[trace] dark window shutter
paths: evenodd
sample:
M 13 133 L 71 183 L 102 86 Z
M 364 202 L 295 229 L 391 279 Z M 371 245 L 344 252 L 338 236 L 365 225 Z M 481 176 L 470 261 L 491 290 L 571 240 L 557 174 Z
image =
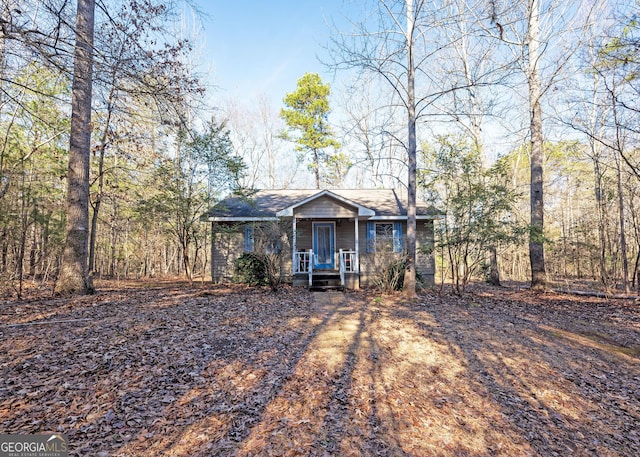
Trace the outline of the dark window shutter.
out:
M 393 251 L 397 253 L 402 252 L 403 243 L 402 242 L 402 222 L 395 222 L 393 225 Z
M 244 251 L 247 252 L 253 252 L 254 248 L 253 226 L 251 225 L 247 225 L 245 226 L 244 235 Z
M 371 253 L 375 251 L 375 226 L 374 222 L 367 222 L 366 231 L 366 251 L 367 253 Z

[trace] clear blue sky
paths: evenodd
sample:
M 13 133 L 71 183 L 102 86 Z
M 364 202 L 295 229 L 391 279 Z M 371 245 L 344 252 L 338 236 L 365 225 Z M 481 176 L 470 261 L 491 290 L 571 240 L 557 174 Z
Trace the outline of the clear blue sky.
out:
M 306 72 L 319 73 L 324 82 L 333 83 L 332 76 L 316 57 L 323 55 L 330 36 L 330 24 L 332 20 L 339 21 L 343 19 L 345 3 L 341 0 L 272 0 L 231 1 L 227 0 L 200 0 L 200 5 L 208 16 L 205 22 L 205 41 L 204 58 L 212 70 L 210 82 L 219 86 L 214 95 L 215 101 L 233 97 L 249 103 L 261 94 L 267 95 L 275 106 L 280 106 L 285 94 L 295 90 L 297 80 Z

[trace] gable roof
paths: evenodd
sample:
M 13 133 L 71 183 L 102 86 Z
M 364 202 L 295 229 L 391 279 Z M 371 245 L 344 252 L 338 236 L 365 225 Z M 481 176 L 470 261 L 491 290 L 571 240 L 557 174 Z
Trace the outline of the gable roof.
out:
M 359 217 L 368 217 L 375 216 L 375 210 L 361 205 L 352 200 L 341 196 L 329 190 L 323 190 L 323 191 L 304 199 L 294 204 L 282 209 L 275 214 L 279 217 L 293 217 L 293 212 L 295 209 L 323 196 L 327 196 L 338 201 L 343 203 L 356 209 Z
M 402 219 L 407 217 L 406 204 L 399 199 L 394 189 L 336 189 L 329 190 L 307 189 L 281 189 L 279 190 L 258 190 L 249 197 L 232 195 L 220 201 L 203 217 L 207 221 L 243 221 L 276 220 L 280 217 L 292 217 L 294 209 L 318 198 L 328 197 L 339 201 L 357 210 L 359 216 L 374 220 L 395 219 Z M 424 219 L 435 219 L 440 217 L 439 212 L 429 207 L 423 201 L 417 201 L 417 218 Z

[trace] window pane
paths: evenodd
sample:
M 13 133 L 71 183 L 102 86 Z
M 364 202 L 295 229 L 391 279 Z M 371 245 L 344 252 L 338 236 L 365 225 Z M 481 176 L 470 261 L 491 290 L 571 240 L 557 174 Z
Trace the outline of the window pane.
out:
M 322 264 L 331 263 L 330 252 L 330 227 L 317 227 L 317 251 L 318 258 L 317 262 Z
M 393 252 L 393 223 L 375 223 L 376 247 L 376 251 L 383 252 Z

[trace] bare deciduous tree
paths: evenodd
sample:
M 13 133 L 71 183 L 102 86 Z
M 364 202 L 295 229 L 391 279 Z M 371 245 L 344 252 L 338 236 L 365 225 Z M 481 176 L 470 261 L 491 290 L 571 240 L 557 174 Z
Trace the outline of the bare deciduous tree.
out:
M 332 41 L 332 66 L 337 69 L 357 69 L 363 74 L 371 74 L 387 84 L 393 94 L 390 99 L 405 112 L 406 133 L 395 138 L 406 152 L 407 174 L 407 257 L 404 290 L 409 297 L 415 296 L 416 274 L 415 269 L 416 247 L 416 217 L 417 125 L 420 118 L 427 114 L 426 110 L 442 95 L 456 89 L 433 84 L 430 66 L 435 65 L 443 50 L 451 44 L 434 39 L 434 31 L 441 29 L 456 18 L 449 16 L 449 11 L 439 2 L 429 2 L 422 0 L 378 0 L 373 14 L 355 24 L 352 33 L 340 33 Z
M 528 92 L 530 155 L 530 229 L 529 252 L 531 271 L 531 286 L 535 289 L 545 289 L 547 282 L 544 251 L 545 238 L 544 225 L 543 165 L 544 161 L 543 143 L 544 139 L 543 126 L 542 99 L 545 94 L 562 75 L 562 71 L 575 53 L 581 41 L 581 35 L 585 30 L 583 26 L 589 19 L 598 2 L 547 2 L 543 0 L 524 0 L 510 4 L 489 1 L 490 20 L 494 26 L 493 35 L 509 48 L 524 77 Z
M 401 151 L 401 146 L 394 140 L 406 126 L 398 122 L 398 107 L 388 104 L 389 91 L 376 85 L 374 77 L 360 78 L 344 90 L 342 105 L 347 117 L 342 124 L 343 140 L 345 146 L 351 153 L 356 171 L 355 183 L 359 186 L 385 188 L 393 188 L 405 182 L 405 176 L 400 172 L 406 168 L 406 160 Z

